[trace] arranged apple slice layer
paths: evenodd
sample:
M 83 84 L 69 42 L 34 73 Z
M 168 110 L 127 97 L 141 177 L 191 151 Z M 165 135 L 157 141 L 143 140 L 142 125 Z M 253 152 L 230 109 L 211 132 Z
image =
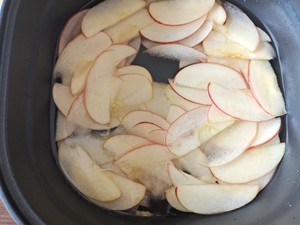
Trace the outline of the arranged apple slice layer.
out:
M 182 108 L 179 106 L 175 105 L 171 105 L 168 113 L 166 119 L 170 124 L 174 122 L 174 121 L 185 113 L 187 112 Z
M 131 179 L 139 182 L 146 186 L 147 190 L 151 192 L 152 196 L 155 198 L 162 198 L 162 193 L 166 190 L 171 186 L 171 182 L 168 174 L 167 163 L 176 156 L 169 152 L 168 148 L 162 145 L 147 145 L 129 152 L 116 161 L 116 165 Z
M 256 101 L 252 95 L 251 91 L 247 90 L 238 90 L 228 89 L 223 87 L 216 84 L 210 84 L 208 88 L 209 95 L 212 101 L 216 107 L 226 114 L 233 117 L 237 119 L 249 121 L 263 121 L 268 120 L 274 118 L 274 117 L 264 111 Z
M 270 172 L 263 176 L 251 182 L 247 183 L 249 185 L 258 185 L 260 191 L 264 189 L 271 181 L 275 173 L 276 169 L 276 168 L 274 169 Z
M 274 145 L 266 147 L 259 147 L 246 152 L 242 155 L 229 163 L 222 166 L 218 167 L 211 168 L 212 173 L 219 179 L 228 183 L 244 183 L 252 181 L 261 177 L 265 175 L 277 167 L 283 156 L 285 151 L 285 143 Z
M 180 25 L 190 23 L 194 21 L 207 14 L 214 4 L 215 0 L 187 0 L 183 1 L 177 0 L 173 0 L 171 1 L 162 1 L 154 2 L 149 5 L 149 13 L 154 19 L 160 23 L 167 25 Z
M 174 208 L 180 211 L 185 212 L 192 212 L 190 211 L 184 207 L 182 205 L 179 201 L 176 195 L 176 188 L 174 187 L 172 188 L 171 188 L 167 190 L 166 189 L 165 195 L 166 193 L 166 198 L 169 204 Z
M 230 121 L 234 120 L 234 118 L 224 113 L 218 109 L 215 105 L 211 105 L 211 106 L 208 113 L 208 121 L 211 123 L 216 123 L 221 122 Z
M 97 166 L 87 153 L 83 149 L 78 146 L 74 148 L 69 147 L 64 145 L 60 145 L 59 152 L 59 161 L 64 173 L 73 185 L 81 192 L 90 198 L 94 200 L 101 201 L 111 201 L 119 198 L 121 195 L 120 189 L 116 185 L 104 172 L 99 166 Z
M 220 4 L 216 3 L 215 3 L 213 7 L 209 12 L 207 18 L 207 19 L 212 21 L 217 24 L 222 25 L 226 22 L 227 15 L 225 9 Z
M 128 58 L 127 58 L 125 66 L 126 65 L 130 65 L 135 59 L 140 49 L 142 40 L 140 36 L 137 37 L 128 42 L 128 45 L 134 48 L 137 52 L 137 53 L 133 55 Z
M 141 0 L 133 0 L 129 2 L 125 0 L 112 0 L 108 1 L 104 1 L 100 3 L 91 9 L 89 11 L 83 19 L 82 24 L 82 31 L 86 37 L 90 37 L 96 34 L 104 29 L 113 25 L 138 11 L 146 6 L 145 1 Z
M 254 185 L 187 185 L 185 186 L 180 186 L 176 188 L 176 194 L 179 201 L 184 207 L 193 212 L 206 215 L 227 212 L 241 207 L 249 203 L 255 198 L 258 193 L 259 187 Z
M 93 61 L 112 44 L 112 42 L 109 36 L 102 32 L 90 38 L 86 38 L 81 34 L 68 44 L 64 50 L 61 54 L 56 63 L 54 70 L 54 77 L 62 77 L 62 83 L 68 85 L 70 84 L 74 70 L 79 63 L 83 61 Z
M 141 202 L 145 195 L 146 190 L 145 186 L 142 185 L 129 179 L 122 176 L 116 174 L 110 171 L 105 171 L 104 174 L 108 176 L 116 185 L 119 189 L 121 193 L 121 197 L 115 200 L 107 202 L 102 202 L 96 201 L 95 203 L 98 205 L 107 209 L 118 210 L 126 210 L 132 208 L 137 205 Z
M 221 132 L 202 145 L 201 148 L 206 157 L 208 162 L 208 166 L 212 167 L 217 166 L 223 165 L 233 160 L 242 154 L 249 147 L 255 136 L 257 131 L 257 124 L 253 122 L 245 122 L 239 121 L 241 122 L 236 122 L 231 126 Z
M 190 36 L 196 32 L 202 26 L 206 19 L 206 16 L 203 16 L 195 21 L 184 25 L 178 26 L 169 26 L 161 24 L 155 22 L 144 28 L 140 31 L 141 35 L 145 38 L 151 41 L 161 43 L 169 43 L 179 41 L 184 39 Z
M 152 77 L 149 71 L 145 68 L 140 66 L 134 65 L 127 65 L 129 66 L 125 66 L 118 69 L 117 74 L 119 76 L 129 74 L 137 74 L 141 75 L 145 77 L 152 83 L 153 81 Z
M 251 60 L 249 68 L 249 79 L 250 87 L 255 98 L 264 110 L 272 115 L 277 116 L 281 116 L 286 114 L 285 106 L 283 97 L 279 87 L 277 81 L 276 75 L 271 65 L 268 61 L 258 60 Z
M 166 144 L 170 150 L 170 151 L 179 156 L 181 156 L 200 146 L 200 142 L 198 137 L 199 133 L 199 129 L 207 123 L 207 114 L 209 107 L 199 107 L 184 114 L 172 123 L 167 133 L 166 140 Z
M 55 83 L 52 91 L 53 99 L 56 105 L 60 111 L 64 116 L 67 116 L 72 105 L 76 98 L 76 97 L 72 95 L 70 87 L 67 86 L 59 83 Z
M 174 79 L 174 83 L 177 84 L 188 87 L 197 88 L 204 90 L 207 90 L 208 84 L 211 82 L 221 85 L 228 88 L 241 89 L 247 88 L 244 78 L 237 72 L 228 67 L 222 65 L 209 63 L 198 63 L 200 64 L 195 64 L 184 68 L 178 72 Z
M 139 32 L 144 28 L 152 24 L 153 20 L 149 15 L 146 9 L 143 9 L 131 16 L 123 20 L 111 27 L 105 30 L 104 32 L 108 34 L 111 38 L 114 44 L 115 43 L 125 43 L 139 36 Z
M 77 95 L 84 91 L 86 85 L 86 81 L 88 77 L 90 70 L 94 64 L 94 62 L 90 61 L 83 61 L 77 65 L 74 71 L 73 76 L 71 82 L 71 91 L 73 95 Z
M 76 127 L 74 123 L 69 122 L 65 116 L 60 112 L 58 111 L 57 113 L 56 128 L 55 140 L 58 141 L 64 140 L 66 138 L 70 136 L 74 132 L 75 128 Z

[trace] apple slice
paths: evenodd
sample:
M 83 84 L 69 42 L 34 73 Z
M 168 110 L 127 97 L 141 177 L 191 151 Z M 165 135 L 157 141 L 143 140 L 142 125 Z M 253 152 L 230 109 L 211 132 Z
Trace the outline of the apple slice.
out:
M 136 110 L 129 113 L 125 116 L 121 122 L 124 127 L 126 130 L 130 130 L 136 125 L 142 122 L 145 122 L 152 123 L 163 129 L 167 130 L 168 129 L 170 125 L 165 119 L 154 113 L 146 111 L 140 110 Z
M 74 132 L 75 128 L 75 124 L 68 121 L 66 117 L 59 111 L 57 113 L 56 127 L 55 140 L 57 141 L 61 141 L 65 139 L 70 136 Z
M 144 104 L 144 109 L 151 112 L 155 113 L 164 118 L 166 118 L 170 107 L 170 103 L 166 95 L 166 87 L 167 85 L 163 83 L 159 83 L 155 82 L 153 84 L 153 92 L 152 99 Z
M 167 200 L 170 205 L 174 208 L 180 211 L 185 212 L 191 212 L 182 206 L 182 205 L 179 201 L 176 195 L 176 190 L 175 192 L 176 188 L 174 187 L 169 189 L 165 191 L 166 198 Z
M 257 132 L 257 123 L 251 122 L 238 121 L 213 137 L 201 146 L 201 150 L 202 150 L 206 157 L 208 162 L 208 166 L 213 167 L 223 165 L 230 162 L 238 157 L 245 152 L 250 145 L 254 138 Z
M 64 50 L 61 54 L 56 63 L 54 70 L 54 77 L 62 77 L 62 84 L 70 85 L 74 70 L 79 63 L 83 61 L 93 61 L 112 44 L 111 40 L 109 36 L 102 32 L 103 33 L 99 33 L 91 38 L 86 38 L 81 34 L 68 44 Z
M 148 101 L 152 98 L 152 85 L 150 81 L 148 79 L 141 75 L 135 74 L 126 74 L 128 75 L 123 75 L 119 76 L 120 80 L 121 80 L 121 84 L 116 100 L 123 104 L 130 106 L 139 105 Z
M 114 44 L 115 43 L 125 43 L 139 36 L 139 31 L 148 26 L 154 22 L 153 20 L 148 13 L 147 9 L 142 9 L 131 16 L 121 21 L 115 25 L 105 30 L 104 32 L 108 34 L 111 38 Z
M 162 44 L 164 45 L 159 45 L 149 49 L 145 52 L 151 55 L 163 58 L 171 59 L 172 60 L 179 61 L 183 59 L 195 61 L 205 61 L 206 56 L 201 52 L 196 50 L 193 48 L 180 44 Z
M 90 61 L 82 61 L 76 66 L 71 82 L 71 91 L 73 95 L 77 95 L 84 91 L 86 85 L 86 81 L 91 68 L 94 64 L 94 62 Z
M 280 130 L 281 126 L 281 120 L 280 118 L 276 118 L 274 119 L 258 123 L 258 128 L 257 133 L 254 139 L 249 147 L 250 148 L 256 147 L 262 145 L 266 143 L 272 139 L 276 136 L 277 136 Z
M 69 42 L 71 41 L 77 36 L 81 33 L 81 25 L 83 18 L 86 14 L 88 12 L 88 8 L 77 13 L 71 17 L 65 25 L 61 34 L 60 33 L 58 48 L 58 55 L 61 55 L 62 52 Z
M 107 130 L 116 127 L 120 125 L 120 121 L 116 118 L 111 118 L 110 123 L 108 124 L 100 124 L 95 121 L 89 114 L 86 108 L 86 106 L 84 94 L 80 94 L 82 95 L 78 96 L 72 105 L 67 116 L 69 121 L 71 121 L 83 127 L 88 128 L 94 130 Z
M 199 107 L 184 114 L 173 122 L 168 130 L 166 138 L 166 144 L 171 152 L 179 156 L 185 155 L 192 150 L 200 146 L 200 142 L 198 137 L 199 133 L 199 129 L 207 123 L 207 115 L 209 107 Z
M 125 177 L 116 174 L 110 171 L 105 171 L 104 173 L 113 181 L 120 190 L 121 192 L 121 197 L 115 200 L 108 202 L 102 202 L 96 201 L 95 203 L 98 205 L 107 209 L 116 210 L 126 210 L 132 208 L 140 203 L 144 197 L 146 192 L 146 187 L 136 182 L 132 181 Z
M 225 9 L 220 5 L 217 3 L 215 3 L 211 10 L 209 12 L 207 18 L 207 20 L 210 20 L 217 24 L 222 25 L 226 22 L 227 16 Z
M 55 83 L 53 87 L 52 93 L 54 102 L 55 103 L 57 107 L 64 116 L 67 116 L 70 109 L 72 105 L 76 98 L 77 97 L 72 95 L 70 87 L 67 86 L 59 83 Z
M 202 42 L 209 34 L 212 31 L 213 27 L 213 22 L 208 20 L 206 20 L 206 22 L 201 26 L 199 30 L 189 37 L 178 42 L 178 43 L 186 46 L 193 47 Z
M 279 135 L 276 135 L 275 137 L 267 142 L 260 146 L 258 147 L 265 147 L 278 144 L 281 143 Z
M 65 145 L 61 144 L 58 152 L 59 162 L 64 173 L 72 184 L 82 193 L 88 197 L 94 200 L 101 201 L 111 201 L 120 198 L 121 192 L 119 188 L 115 184 L 91 158 L 88 153 L 78 146 L 72 148 Z
M 133 0 L 129 2 L 125 0 L 111 0 L 109 1 L 104 1 L 93 7 L 89 11 L 83 19 L 82 24 L 82 31 L 86 37 L 90 37 L 96 34 L 104 29 L 109 27 L 117 23 L 122 20 L 138 11 L 146 6 L 146 2 L 143 0 Z
M 113 44 L 106 50 L 109 51 L 114 51 L 116 64 L 116 65 L 120 64 L 124 59 L 126 62 L 126 58 L 131 56 L 137 53 L 137 50 L 134 48 L 128 45 L 120 44 Z
M 115 156 L 113 157 L 117 160 L 122 156 L 132 150 L 143 146 L 151 144 L 152 143 L 148 140 L 138 136 L 130 135 L 118 135 L 111 137 L 104 142 L 103 147 L 106 151 L 111 152 L 109 153 Z
M 251 19 L 240 9 L 234 5 L 226 1 L 223 5 L 226 12 L 227 16 L 226 22 L 224 26 L 227 32 L 226 33 L 229 38 L 233 41 L 239 44 L 252 52 L 256 50 L 260 41 L 259 33 Z
M 208 120 L 210 123 L 214 123 L 230 121 L 234 120 L 234 118 L 224 113 L 220 110 L 214 105 L 211 105 L 211 106 L 208 113 Z
M 182 171 L 177 169 L 174 165 L 173 163 L 169 163 L 168 166 L 168 170 L 172 183 L 175 187 L 177 186 L 186 185 L 203 184 L 209 184 L 197 178 Z
M 166 119 L 171 125 L 174 121 L 185 113 L 186 113 L 186 109 L 185 111 L 182 107 L 175 105 L 171 105 L 168 113 Z
M 166 96 L 168 100 L 170 103 L 171 104 L 177 105 L 181 107 L 187 111 L 189 111 L 193 109 L 199 108 L 199 104 L 198 104 L 188 101 L 177 94 L 170 86 L 171 85 L 167 85 L 165 90 Z
M 142 40 L 140 36 L 137 37 L 128 42 L 128 45 L 134 48 L 137 52 L 137 53 L 133 55 L 128 58 L 127 59 L 125 65 L 130 65 L 135 59 L 140 49 Z
M 257 28 L 260 38 L 260 40 L 264 42 L 271 42 L 272 41 L 270 37 L 265 31 L 258 27 Z
M 276 169 L 273 169 L 273 170 L 260 178 L 257 179 L 251 182 L 247 183 L 247 185 L 258 185 L 259 187 L 259 191 L 263 190 L 270 182 L 272 179 L 276 171 Z
M 139 182 L 146 186 L 147 190 L 151 192 L 153 198 L 160 199 L 166 190 L 171 187 L 171 183 L 168 172 L 167 164 L 171 159 L 175 157 L 172 153 L 170 153 L 167 147 L 162 145 L 148 145 L 133 150 L 124 155 L 118 160 L 116 161 L 116 165 L 131 179 Z
M 226 212 L 239 208 L 247 204 L 253 200 L 256 196 L 258 194 L 259 188 L 257 185 L 212 185 L 190 185 L 180 186 L 176 188 L 176 194 L 179 201 L 184 207 L 191 211 L 195 213 L 207 215 Z
M 276 75 L 271 65 L 268 61 L 258 60 L 253 60 L 250 62 L 249 73 L 249 81 L 250 87 L 254 97 L 265 111 L 274 116 L 281 116 L 287 113 L 285 107 L 284 100 L 280 89 L 278 85 Z
M 149 5 L 149 13 L 154 19 L 160 23 L 173 26 L 176 25 L 181 25 L 190 23 L 194 21 L 207 14 L 214 4 L 215 0 L 187 0 L 183 1 L 177 0 L 170 1 L 162 1 L 154 2 Z
M 142 41 L 142 45 L 147 49 L 149 49 L 157 46 L 161 44 L 157 43 L 156 43 L 146 39 L 143 39 Z
M 258 122 L 268 120 L 274 118 L 274 117 L 264 111 L 256 101 L 252 95 L 251 91 L 247 90 L 238 90 L 228 89 L 223 87 L 216 84 L 210 84 L 208 88 L 209 95 L 212 101 L 217 108 L 226 114 L 232 117 L 242 120 L 250 121 L 254 121 Z
M 202 17 L 198 19 L 193 22 L 183 25 L 179 26 L 170 26 L 161 24 L 154 22 L 148 26 L 142 29 L 140 32 L 143 37 L 153 42 L 164 43 L 169 43 L 179 41 L 184 39 L 190 36 L 196 32 L 202 26 L 206 19 L 206 16 L 202 16 Z
M 139 74 L 145 77 L 152 83 L 153 83 L 153 80 L 151 75 L 149 71 L 145 68 L 141 66 L 135 65 L 129 65 L 122 67 L 118 69 L 117 74 L 119 76 L 129 74 Z
M 85 101 L 87 110 L 91 117 L 97 122 L 101 124 L 106 124 L 110 122 L 110 109 L 111 105 L 115 98 L 119 90 L 121 84 L 121 80 L 114 76 L 116 70 L 115 51 L 106 51 L 97 58 L 94 65 L 90 71 L 86 84 L 85 95 Z
M 284 154 L 285 150 L 285 143 L 281 143 L 279 144 L 266 147 L 260 147 L 250 150 L 252 151 L 247 151 L 239 157 L 233 161 L 222 166 L 216 167 L 211 168 L 212 173 L 219 179 L 225 182 L 230 183 L 244 183 L 252 181 L 261 177 L 265 175 L 274 169 L 278 165 L 282 158 Z
M 204 105 L 212 105 L 212 102 L 208 94 L 207 90 L 204 90 L 196 88 L 179 85 L 174 83 L 174 81 L 169 79 L 169 83 L 172 88 L 178 95 L 187 100 L 197 104 Z
M 260 42 L 256 50 L 253 52 L 250 51 L 237 43 L 230 40 L 223 34 L 216 31 L 212 31 L 207 38 L 203 41 L 203 45 L 205 52 L 209 56 L 230 58 L 251 59 L 257 59 L 270 60 L 276 57 L 276 53 L 274 49 L 270 43 L 266 42 Z
M 185 155 L 180 157 L 173 160 L 174 165 L 181 170 L 188 172 L 188 173 L 197 178 L 205 182 L 210 183 L 215 183 L 216 179 L 212 174 L 210 170 L 207 166 L 203 166 L 207 164 L 207 160 L 201 149 L 197 148 Z
M 165 145 L 165 140 L 167 133 L 167 131 L 156 125 L 151 123 L 145 122 L 141 122 L 143 123 L 139 123 L 129 130 L 129 133 L 146 139 L 153 143 Z
M 219 64 L 207 63 L 198 63 L 184 68 L 178 72 L 174 79 L 174 83 L 180 85 L 188 87 L 197 88 L 204 90 L 207 90 L 207 85 L 211 82 L 221 85 L 228 88 L 241 89 L 248 88 L 245 81 L 241 74 L 230 68 Z

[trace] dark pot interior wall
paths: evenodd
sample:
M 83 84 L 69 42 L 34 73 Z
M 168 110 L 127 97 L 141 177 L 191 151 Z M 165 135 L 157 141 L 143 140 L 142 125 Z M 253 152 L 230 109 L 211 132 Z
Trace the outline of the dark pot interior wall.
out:
M 282 136 L 288 143 L 286 155 L 274 179 L 264 192 L 260 194 L 254 202 L 242 209 L 221 215 L 205 217 L 194 215 L 182 215 L 174 217 L 144 218 L 138 218 L 126 217 L 107 212 L 91 204 L 76 193 L 63 178 L 57 166 L 51 150 L 56 147 L 53 139 L 54 123 L 53 103 L 51 103 L 51 76 L 55 55 L 56 42 L 60 31 L 68 18 L 88 2 L 83 0 L 42 0 L 36 1 L 8 0 L 3 8 L 0 39 L 4 43 L 1 47 L 0 108 L 0 171 L 1 194 L 6 200 L 19 223 L 76 225 L 89 224 L 126 224 L 130 225 L 157 224 L 181 224 L 190 225 L 201 224 L 244 224 L 286 224 L 295 225 L 300 223 L 298 216 L 300 208 L 299 201 L 299 188 L 300 178 L 298 174 L 300 154 L 297 150 L 300 146 L 299 133 L 300 119 L 298 115 L 300 102 L 299 96 L 300 70 L 298 64 L 300 45 L 298 41 L 300 15 L 300 5 L 297 0 L 283 2 L 279 0 L 272 0 L 258 1 L 254 0 L 242 1 L 230 1 L 237 4 L 249 14 L 258 18 L 257 24 L 264 26 L 272 37 L 279 56 L 273 63 L 280 77 L 280 81 L 286 97 L 286 101 L 289 114 L 285 119 L 285 126 L 282 132 Z

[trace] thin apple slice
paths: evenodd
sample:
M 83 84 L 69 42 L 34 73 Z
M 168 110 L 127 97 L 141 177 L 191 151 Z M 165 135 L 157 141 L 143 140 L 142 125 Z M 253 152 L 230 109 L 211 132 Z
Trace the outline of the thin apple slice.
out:
M 70 85 L 74 70 L 79 63 L 83 61 L 93 61 L 112 44 L 110 37 L 102 32 L 90 38 L 86 38 L 81 34 L 68 44 L 58 59 L 55 66 L 54 71 L 54 77 L 62 77 L 62 84 Z
M 55 103 L 57 107 L 64 116 L 67 116 L 70 109 L 72 105 L 76 98 L 77 97 L 72 95 L 70 87 L 67 86 L 59 83 L 55 83 L 53 87 L 52 93 L 54 102 Z
M 129 130 L 129 133 L 146 139 L 153 143 L 165 145 L 165 140 L 167 133 L 167 131 L 156 125 L 151 123 L 145 122 L 141 122 L 143 123 L 139 123 Z
M 153 94 L 152 99 L 144 104 L 144 109 L 151 112 L 155 113 L 164 118 L 166 118 L 167 115 L 170 107 L 170 103 L 166 95 L 166 87 L 167 85 L 163 83 L 159 83 L 155 82 L 153 84 Z
M 126 74 L 128 75 L 123 75 L 119 76 L 120 80 L 121 80 L 121 84 L 116 100 L 123 104 L 130 106 L 139 105 L 148 101 L 152 98 L 152 85 L 150 81 L 148 79 L 141 75 L 137 74 Z
M 96 34 L 104 29 L 109 27 L 128 17 L 146 6 L 146 2 L 143 0 L 133 0 L 129 2 L 125 0 L 111 0 L 109 1 L 104 1 L 93 7 L 89 11 L 83 19 L 82 24 L 82 31 L 86 37 L 90 37 Z
M 176 190 L 175 192 L 176 188 L 174 187 L 171 188 L 165 191 L 166 198 L 169 204 L 174 208 L 180 211 L 185 212 L 190 212 L 190 211 L 183 207 L 181 203 L 179 201 L 176 195 Z
M 83 18 L 86 14 L 88 12 L 88 8 L 77 13 L 71 17 L 65 25 L 61 34 L 60 33 L 58 48 L 58 55 L 61 55 L 62 52 L 69 42 L 71 41 L 77 36 L 81 33 L 81 25 Z
M 86 81 L 91 68 L 94 64 L 94 62 L 90 61 L 82 61 L 76 66 L 71 82 L 71 91 L 73 95 L 77 95 L 84 91 L 86 85 Z
M 111 38 L 114 44 L 115 43 L 125 43 L 139 36 L 139 31 L 148 26 L 154 22 L 153 20 L 148 13 L 146 9 L 142 9 L 133 15 L 121 21 L 115 25 L 105 30 L 104 32 L 108 34 Z
M 226 1 L 223 5 L 226 12 L 227 16 L 226 22 L 224 26 L 227 32 L 226 33 L 231 40 L 239 44 L 252 52 L 256 50 L 260 41 L 259 33 L 251 19 L 240 9 L 234 5 Z
M 247 204 L 253 200 L 256 196 L 258 194 L 259 188 L 257 185 L 214 185 L 190 185 L 180 186 L 176 188 L 176 194 L 179 201 L 184 207 L 191 211 L 195 213 L 207 215 L 226 212 L 239 208 Z
M 201 61 L 205 61 L 206 56 L 201 52 L 194 49 L 195 48 L 190 47 L 180 44 L 164 44 L 162 45 L 158 45 L 154 47 L 147 50 L 146 53 L 147 53 L 151 55 L 163 58 L 171 59 L 172 60 L 179 61 L 183 59 L 194 61 L 197 60 L 198 62 Z
M 208 113 L 208 121 L 211 123 L 216 123 L 221 122 L 230 121 L 234 120 L 234 118 L 224 113 L 220 110 L 214 105 L 211 105 L 211 106 Z
M 169 26 L 161 24 L 154 22 L 148 26 L 142 29 L 140 32 L 143 37 L 153 42 L 164 43 L 169 43 L 179 41 L 184 39 L 190 36 L 196 32 L 202 26 L 206 19 L 206 15 L 192 22 L 184 25 L 178 26 Z
M 55 140 L 57 141 L 61 141 L 65 139 L 70 136 L 74 132 L 75 128 L 75 124 L 68 121 L 66 117 L 59 111 L 57 113 L 56 127 Z
M 156 43 L 146 39 L 143 39 L 142 41 L 142 45 L 147 49 L 149 49 L 157 46 L 161 44 L 157 43 Z
M 257 28 L 260 38 L 260 40 L 264 42 L 271 42 L 272 41 L 270 37 L 265 31 L 258 27 Z
M 172 186 L 167 169 L 167 165 L 170 160 L 175 157 L 172 153 L 170 153 L 167 147 L 162 145 L 149 145 L 139 148 L 135 149 L 122 156 L 119 160 L 116 161 L 116 165 L 131 179 L 140 182 L 146 186 L 147 190 L 151 192 L 153 198 L 160 199 L 163 195 L 166 190 Z
M 114 51 L 116 64 L 116 65 L 120 64 L 124 59 L 126 62 L 126 58 L 131 56 L 137 53 L 137 50 L 134 48 L 128 45 L 120 44 L 113 44 L 106 50 L 109 51 Z
M 215 177 L 212 174 L 210 170 L 206 165 L 207 165 L 207 160 L 201 149 L 197 148 L 185 155 L 180 157 L 173 160 L 174 165 L 179 169 L 187 172 L 193 176 L 205 182 L 210 183 L 214 183 L 217 181 Z
M 130 135 L 117 135 L 112 137 L 111 137 L 104 142 L 103 147 L 106 151 L 111 152 L 109 153 L 115 156 L 113 157 L 117 160 L 123 155 L 136 148 L 151 144 L 152 143 L 148 140 L 138 136 Z
M 139 74 L 145 77 L 152 83 L 153 83 L 153 80 L 151 75 L 149 71 L 145 68 L 141 66 L 135 65 L 129 65 L 122 67 L 118 69 L 117 74 L 119 76 L 127 74 Z
M 212 31 L 207 38 L 203 41 L 203 45 L 205 52 L 209 56 L 230 58 L 251 59 L 255 59 L 270 60 L 276 57 L 276 53 L 274 49 L 270 43 L 266 42 L 260 42 L 256 50 L 252 52 L 235 42 L 229 40 L 225 35 L 220 33 L 216 31 Z
M 280 118 L 276 118 L 274 119 L 258 123 L 258 128 L 257 133 L 254 139 L 249 147 L 250 148 L 256 147 L 262 145 L 266 143 L 272 139 L 276 136 L 277 136 L 280 130 L 281 126 L 281 120 Z
M 187 0 L 183 1 L 177 0 L 170 1 L 162 1 L 154 2 L 149 5 L 149 13 L 154 19 L 160 23 L 173 26 L 176 25 L 181 25 L 190 23 L 194 21 L 207 14 L 214 4 L 215 0 Z
M 213 167 L 223 165 L 230 162 L 238 157 L 246 151 L 250 145 L 254 138 L 257 132 L 257 123 L 251 122 L 238 121 L 213 137 L 201 146 L 201 150 L 202 150 L 206 157 L 208 162 L 208 166 Z
M 114 76 L 116 71 L 115 51 L 106 51 L 97 58 L 94 65 L 91 69 L 86 83 L 85 96 L 85 101 L 87 110 L 91 117 L 97 122 L 101 124 L 106 124 L 110 122 L 111 115 L 110 114 L 110 110 L 112 103 L 117 95 L 119 89 L 121 84 L 121 80 Z
M 175 84 L 173 80 L 169 80 L 169 83 L 173 90 L 181 97 L 191 102 L 202 105 L 212 105 L 212 102 L 208 94 L 207 90 L 204 90 L 196 88 L 184 86 L 176 84 Z
M 236 71 L 228 67 L 219 64 L 207 63 L 199 63 L 184 68 L 178 72 L 174 79 L 174 83 L 177 84 L 188 87 L 197 88 L 204 90 L 207 90 L 207 85 L 211 82 L 221 85 L 228 88 L 238 89 L 242 89 L 247 88 L 247 86 L 243 76 Z
M 137 37 L 128 42 L 128 45 L 134 48 L 137 52 L 137 53 L 133 55 L 128 58 L 127 59 L 125 65 L 130 65 L 135 59 L 140 49 L 142 40 L 140 36 Z
M 223 87 L 216 84 L 210 84 L 208 89 L 209 95 L 215 106 L 220 110 L 226 114 L 232 117 L 242 120 L 250 121 L 254 121 L 258 122 L 268 120 L 274 118 L 274 117 L 264 111 L 256 101 L 252 95 L 251 91 L 247 90 L 238 90 L 228 89 Z
M 125 177 L 116 174 L 110 171 L 105 171 L 104 173 L 113 181 L 120 190 L 121 192 L 121 197 L 115 200 L 108 202 L 102 202 L 96 201 L 95 203 L 98 205 L 107 209 L 116 210 L 126 210 L 132 208 L 140 203 L 144 197 L 146 192 L 146 188 L 143 185 L 133 181 Z
M 167 98 L 171 105 L 172 104 L 177 105 L 181 107 L 187 111 L 189 111 L 193 109 L 199 108 L 199 104 L 196 104 L 183 98 L 176 93 L 170 86 L 171 85 L 167 85 L 165 91 Z
M 276 168 L 274 169 L 270 172 L 263 176 L 251 182 L 247 183 L 247 185 L 258 185 L 259 187 L 259 191 L 263 190 L 270 182 L 272 179 L 276 171 Z
M 260 147 L 250 150 L 252 151 L 247 151 L 239 157 L 233 161 L 222 166 L 216 167 L 211 168 L 212 173 L 219 179 L 225 182 L 230 183 L 244 183 L 252 181 L 261 177 L 265 175 L 274 169 L 280 162 L 284 154 L 285 150 L 285 143 L 281 143 L 279 144 L 266 147 Z
M 64 173 L 72 184 L 82 193 L 88 197 L 94 200 L 101 201 L 111 201 L 120 198 L 121 194 L 120 190 L 115 184 L 91 158 L 85 150 L 78 146 L 72 148 L 62 144 L 59 149 L 59 161 L 62 169 Z
M 124 127 L 126 130 L 130 130 L 136 125 L 142 122 L 145 122 L 152 123 L 163 129 L 167 130 L 168 129 L 170 125 L 165 119 L 154 113 L 146 111 L 141 110 L 137 110 L 129 113 L 125 116 L 121 122 Z
M 254 97 L 265 111 L 274 116 L 281 116 L 287 113 L 285 107 L 284 100 L 280 89 L 277 82 L 277 78 L 275 73 L 271 65 L 268 61 L 258 60 L 251 60 L 249 68 L 249 81 L 250 87 Z
M 175 105 L 171 105 L 168 113 L 166 119 L 171 125 L 174 121 L 185 113 L 186 113 L 186 109 L 185 111 L 182 107 Z
M 80 94 L 76 99 L 72 105 L 67 116 L 69 120 L 83 127 L 88 128 L 94 130 L 107 130 L 116 127 L 120 125 L 120 121 L 116 118 L 111 118 L 109 124 L 100 124 L 98 123 L 91 117 L 86 108 L 86 106 L 84 94 Z
M 187 185 L 202 184 L 209 184 L 197 178 L 182 171 L 177 169 L 173 164 L 174 163 L 169 163 L 168 166 L 168 170 L 172 183 L 175 187 L 183 185 Z
M 265 147 L 278 144 L 281 143 L 279 135 L 276 135 L 275 137 L 267 142 L 260 146 L 258 147 Z
M 208 14 L 207 19 L 212 21 L 217 24 L 222 25 L 226 22 L 227 16 L 225 9 L 220 5 L 217 3 L 215 3 L 211 10 L 210 10 Z
M 186 46 L 193 47 L 202 42 L 209 34 L 212 31 L 213 27 L 213 22 L 208 20 L 206 20 L 206 22 L 201 26 L 199 30 L 189 37 L 178 42 L 178 43 Z
M 179 156 L 185 155 L 192 150 L 200 146 L 200 142 L 198 137 L 199 129 L 207 123 L 207 115 L 209 107 L 199 107 L 184 114 L 172 123 L 167 133 L 166 140 L 166 144 L 171 152 Z

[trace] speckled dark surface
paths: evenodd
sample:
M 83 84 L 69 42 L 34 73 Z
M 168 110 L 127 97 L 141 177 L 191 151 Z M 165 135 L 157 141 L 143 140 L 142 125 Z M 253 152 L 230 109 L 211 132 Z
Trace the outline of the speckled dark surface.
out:
M 63 178 L 56 164 L 53 152 L 55 145 L 53 141 L 54 121 L 53 104 L 50 97 L 52 80 L 51 76 L 54 60 L 56 42 L 60 31 L 68 18 L 75 12 L 86 4 L 87 0 L 41 0 L 37 1 L 13 0 L 7 0 L 1 15 L 0 39 L 3 44 L 0 47 L 0 155 L 0 195 L 9 207 L 18 224 L 78 225 L 109 225 L 148 225 L 152 224 L 177 225 L 289 225 L 300 225 L 300 219 L 300 111 L 300 44 L 299 40 L 300 28 L 300 2 L 296 0 L 248 0 L 230 1 L 243 9 L 257 24 L 268 32 L 272 38 L 278 55 L 273 64 L 279 76 L 279 81 L 285 96 L 288 114 L 284 119 L 284 126 L 281 133 L 281 138 L 287 142 L 286 154 L 274 178 L 268 187 L 249 205 L 233 212 L 212 216 L 202 216 L 190 214 L 152 218 L 140 218 L 124 216 L 110 213 L 91 204 L 76 193 Z M 173 71 L 164 62 L 154 59 L 147 61 L 142 56 L 135 62 L 152 67 L 156 80 L 165 80 Z M 170 67 L 174 67 L 174 63 L 170 63 Z

